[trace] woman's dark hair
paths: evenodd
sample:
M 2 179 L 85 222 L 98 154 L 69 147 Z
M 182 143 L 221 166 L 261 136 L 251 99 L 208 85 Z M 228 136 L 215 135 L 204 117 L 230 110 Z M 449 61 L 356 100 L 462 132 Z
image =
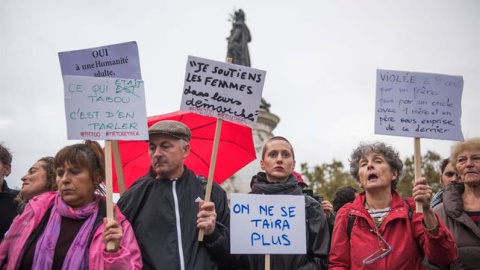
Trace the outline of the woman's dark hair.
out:
M 444 158 L 440 164 L 440 171 L 442 175 L 444 171 L 447 166 L 450 162 L 450 158 L 445 158 L 445 160 Z
M 346 186 L 348 187 L 343 187 L 338 189 L 335 193 L 333 197 L 332 206 L 333 204 L 333 209 L 336 213 L 343 205 L 350 202 L 353 202 L 356 196 L 357 191 L 358 192 L 355 188 L 351 186 Z
M 11 164 L 12 162 L 12 155 L 7 147 L 2 143 L 0 143 L 0 162 L 1 162 L 6 165 Z
M 56 155 L 54 159 L 54 165 L 55 169 L 61 167 L 65 164 L 81 168 L 86 168 L 89 172 L 97 191 L 101 194 L 105 194 L 104 188 L 101 183 L 105 177 L 105 158 L 104 153 L 98 142 L 87 140 L 84 143 L 67 146 L 60 150 Z

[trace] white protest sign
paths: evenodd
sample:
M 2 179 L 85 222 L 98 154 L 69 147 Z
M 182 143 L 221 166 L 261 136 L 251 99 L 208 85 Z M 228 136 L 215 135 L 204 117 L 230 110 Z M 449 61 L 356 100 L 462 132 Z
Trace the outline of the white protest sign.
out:
M 301 195 L 265 195 L 232 193 L 230 202 L 231 208 L 230 230 L 231 250 L 231 254 L 306 254 L 305 196 Z
M 376 102 L 375 111 L 375 133 L 379 134 L 423 138 L 454 140 L 463 140 L 463 135 L 461 129 L 461 100 L 463 88 L 463 77 L 437 74 L 384 70 L 377 70 Z
M 141 79 L 141 75 L 140 68 L 138 48 L 136 42 L 128 42 L 124 43 L 99 47 L 58 53 L 60 61 L 62 73 L 63 76 L 68 75 L 99 77 L 107 77 L 122 78 Z
M 148 134 L 145 99 L 143 80 L 115 78 L 100 78 L 80 76 L 64 76 L 64 89 L 68 139 L 115 140 L 148 140 Z
M 222 117 L 225 121 L 238 122 L 253 127 L 256 122 L 261 101 L 262 93 L 266 72 L 261 70 L 255 69 L 249 67 L 214 61 L 192 56 L 189 56 L 186 68 L 185 82 L 181 105 L 181 110 L 188 111 L 204 115 L 216 117 Z

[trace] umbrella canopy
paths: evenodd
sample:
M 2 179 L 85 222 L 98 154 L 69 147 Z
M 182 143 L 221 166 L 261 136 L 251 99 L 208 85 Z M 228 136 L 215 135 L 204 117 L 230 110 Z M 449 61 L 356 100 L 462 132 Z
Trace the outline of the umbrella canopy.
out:
M 231 122 L 223 121 L 220 136 L 214 175 L 214 182 L 221 183 L 252 161 L 256 159 L 256 155 L 253 140 L 251 128 L 245 125 Z M 148 128 L 159 121 L 166 120 L 175 120 L 183 123 L 189 127 L 192 134 L 190 142 L 191 148 L 190 153 L 184 163 L 197 175 L 201 174 L 208 177 L 216 126 L 217 118 L 205 116 L 185 111 L 177 111 L 172 113 L 148 117 Z M 148 172 L 150 165 L 150 160 L 148 152 L 148 142 L 142 141 L 118 141 L 119 149 L 124 173 L 125 185 L 127 189 L 138 179 L 143 176 Z M 118 187 L 115 169 L 113 167 L 113 190 L 118 193 Z

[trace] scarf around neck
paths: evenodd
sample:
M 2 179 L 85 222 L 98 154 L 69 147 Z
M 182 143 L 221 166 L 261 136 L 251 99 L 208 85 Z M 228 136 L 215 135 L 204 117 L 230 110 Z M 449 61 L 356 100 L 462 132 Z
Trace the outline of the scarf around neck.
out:
M 72 269 L 86 269 L 87 263 L 85 253 L 87 249 L 88 239 L 93 228 L 94 222 L 98 212 L 98 197 L 92 202 L 79 209 L 73 209 L 61 199 L 60 195 L 57 193 L 53 207 L 48 222 L 44 231 L 40 237 L 36 245 L 33 263 L 33 270 L 52 269 L 55 248 L 60 232 L 62 217 L 73 219 L 86 219 L 76 236 L 65 257 L 62 268 L 63 270 Z
M 291 173 L 287 180 L 283 183 L 271 183 L 266 179 L 266 175 L 263 171 L 256 174 L 258 175 L 253 176 L 251 184 L 251 194 L 271 194 L 294 195 L 302 195 L 302 191 L 300 186 L 298 184 L 298 179 L 293 175 Z

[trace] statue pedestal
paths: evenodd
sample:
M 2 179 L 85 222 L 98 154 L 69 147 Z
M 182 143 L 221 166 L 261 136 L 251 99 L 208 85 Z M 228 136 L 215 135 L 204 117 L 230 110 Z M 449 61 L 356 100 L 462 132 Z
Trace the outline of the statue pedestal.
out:
M 221 184 L 222 188 L 229 194 L 232 193 L 246 193 L 250 192 L 250 184 L 252 177 L 257 174 L 257 172 L 261 171 L 260 164 L 263 146 L 269 139 L 273 137 L 273 131 L 281 119 L 274 114 L 260 108 L 257 122 L 252 131 L 254 144 L 257 158 Z

